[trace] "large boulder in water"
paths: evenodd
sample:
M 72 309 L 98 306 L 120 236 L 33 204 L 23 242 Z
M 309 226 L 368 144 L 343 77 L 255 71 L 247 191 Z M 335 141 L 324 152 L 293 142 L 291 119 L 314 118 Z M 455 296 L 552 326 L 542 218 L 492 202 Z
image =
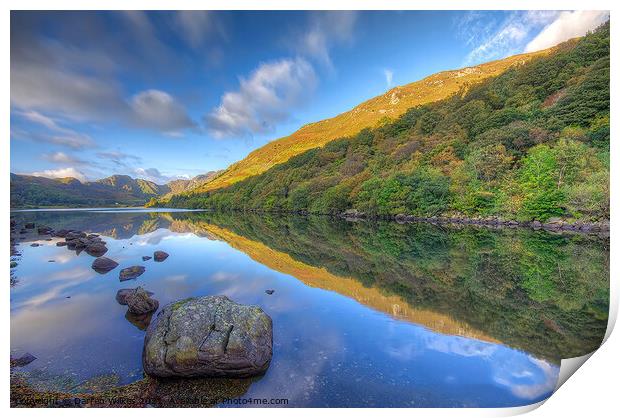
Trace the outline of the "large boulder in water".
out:
M 247 377 L 264 373 L 269 366 L 272 355 L 272 320 L 260 307 L 237 304 L 224 296 L 207 296 L 198 298 L 191 298 L 166 305 L 149 326 L 145 338 L 143 354 L 143 366 L 146 373 L 158 377 L 183 377 L 212 376 Z

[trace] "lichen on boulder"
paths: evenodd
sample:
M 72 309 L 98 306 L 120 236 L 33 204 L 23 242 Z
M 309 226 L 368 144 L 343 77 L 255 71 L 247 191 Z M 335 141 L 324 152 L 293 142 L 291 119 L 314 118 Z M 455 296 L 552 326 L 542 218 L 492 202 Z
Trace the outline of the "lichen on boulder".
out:
M 218 376 L 243 377 L 263 374 L 269 366 L 271 360 L 273 340 L 271 319 L 260 307 L 237 304 L 224 296 L 208 296 L 197 298 L 191 298 L 166 305 L 149 326 L 146 333 L 143 354 L 143 366 L 146 373 L 158 377 L 214 377 Z

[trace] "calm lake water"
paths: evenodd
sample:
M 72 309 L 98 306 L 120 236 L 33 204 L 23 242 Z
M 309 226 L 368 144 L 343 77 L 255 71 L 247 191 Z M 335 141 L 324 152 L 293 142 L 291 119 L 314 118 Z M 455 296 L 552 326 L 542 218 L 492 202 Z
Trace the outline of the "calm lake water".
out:
M 520 229 L 444 228 L 431 225 L 340 221 L 321 217 L 281 217 L 160 210 L 93 210 L 12 212 L 15 220 L 100 234 L 109 248 L 107 255 L 121 265 L 103 276 L 90 268 L 94 257 L 56 246 L 57 237 L 48 242 L 35 233 L 24 236 L 17 247 L 16 267 L 12 269 L 11 304 L 11 352 L 15 357 L 29 351 L 38 359 L 20 370 L 35 389 L 80 392 L 126 384 L 142 378 L 141 356 L 145 325 L 126 316 L 126 308 L 114 300 L 118 289 L 142 286 L 153 293 L 161 306 L 185 297 L 222 294 L 240 303 L 258 305 L 274 319 L 274 354 L 266 375 L 250 382 L 241 398 L 288 398 L 288 406 L 498 407 L 529 404 L 549 397 L 557 382 L 560 358 L 580 356 L 597 348 L 606 331 L 609 296 L 609 240 L 583 235 L 561 235 Z M 146 272 L 135 280 L 119 282 L 119 270 L 134 265 L 146 266 Z M 165 262 L 141 261 L 158 249 L 171 254 Z

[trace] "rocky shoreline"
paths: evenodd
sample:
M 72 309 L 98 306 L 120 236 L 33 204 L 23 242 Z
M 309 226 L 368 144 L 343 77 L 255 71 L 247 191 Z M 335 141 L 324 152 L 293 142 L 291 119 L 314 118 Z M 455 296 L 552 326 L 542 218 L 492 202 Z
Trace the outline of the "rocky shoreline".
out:
M 410 223 L 426 223 L 435 225 L 460 226 L 477 226 L 495 229 L 510 228 L 527 228 L 535 230 L 543 230 L 551 232 L 565 232 L 596 235 L 609 238 L 610 226 L 610 220 L 588 221 L 570 220 L 557 217 L 550 218 L 544 222 L 538 220 L 520 221 L 498 217 L 468 217 L 460 215 L 423 217 L 405 214 L 389 215 L 369 215 L 354 209 L 349 209 L 339 214 L 321 213 L 312 213 L 305 211 L 271 211 L 256 209 L 231 209 L 232 212 L 268 213 L 272 214 L 310 216 L 324 216 L 341 219 L 352 222 L 361 221 L 393 221 L 401 224 Z M 208 210 L 212 212 L 217 212 L 217 210 Z
M 388 220 L 395 221 L 399 223 L 420 223 L 441 224 L 485 226 L 499 228 L 530 228 L 536 230 L 545 230 L 553 232 L 565 231 L 589 234 L 608 235 L 610 230 L 610 224 L 609 220 L 593 222 L 586 222 L 578 221 L 572 222 L 559 218 L 550 218 L 545 223 L 537 220 L 527 221 L 507 220 L 497 217 L 482 217 L 470 218 L 462 216 L 443 216 L 421 217 L 403 214 L 399 214 L 394 216 L 378 217 L 367 216 L 363 213 L 356 210 L 348 210 L 337 216 L 350 221 L 367 219 Z

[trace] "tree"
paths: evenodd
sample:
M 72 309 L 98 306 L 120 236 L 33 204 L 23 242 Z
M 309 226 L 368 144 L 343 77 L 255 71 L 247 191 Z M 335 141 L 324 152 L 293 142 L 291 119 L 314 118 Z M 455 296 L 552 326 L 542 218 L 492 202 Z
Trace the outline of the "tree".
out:
M 552 149 L 546 145 L 540 145 L 531 149 L 524 160 L 520 173 L 520 184 L 523 191 L 524 197 L 522 212 L 525 217 L 545 221 L 551 217 L 564 214 L 563 206 L 565 198 L 557 183 L 558 175 L 558 166 L 556 158 Z

